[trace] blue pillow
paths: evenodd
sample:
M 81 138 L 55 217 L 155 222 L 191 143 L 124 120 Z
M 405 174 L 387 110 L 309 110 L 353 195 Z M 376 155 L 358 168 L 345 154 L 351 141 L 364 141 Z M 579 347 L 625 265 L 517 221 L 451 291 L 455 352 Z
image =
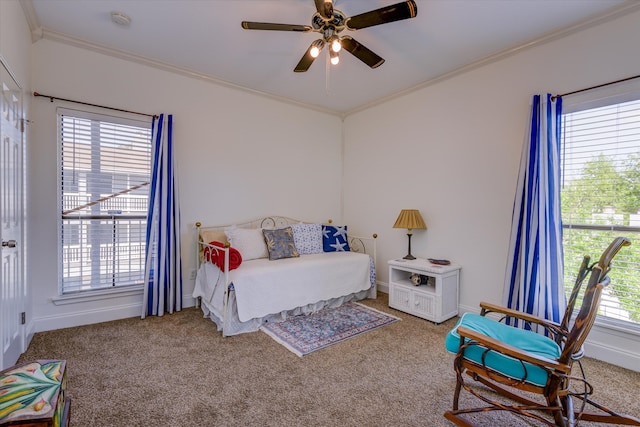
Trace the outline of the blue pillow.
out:
M 329 226 L 323 225 L 322 229 L 323 243 L 323 248 L 324 252 L 329 252 L 350 251 L 350 248 L 348 244 L 347 233 L 347 226 Z

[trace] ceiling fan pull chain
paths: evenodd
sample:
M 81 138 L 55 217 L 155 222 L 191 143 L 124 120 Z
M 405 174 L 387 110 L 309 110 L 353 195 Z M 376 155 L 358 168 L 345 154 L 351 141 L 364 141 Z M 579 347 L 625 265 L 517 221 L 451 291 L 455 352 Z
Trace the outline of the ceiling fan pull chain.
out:
M 327 50 L 326 59 L 326 63 L 325 84 L 325 90 L 328 95 L 330 92 L 330 75 L 331 69 L 330 56 Z

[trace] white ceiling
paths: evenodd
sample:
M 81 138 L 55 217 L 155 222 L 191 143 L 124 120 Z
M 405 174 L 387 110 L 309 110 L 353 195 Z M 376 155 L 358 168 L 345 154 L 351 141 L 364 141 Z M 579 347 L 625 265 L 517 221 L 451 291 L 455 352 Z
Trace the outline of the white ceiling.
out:
M 294 73 L 293 69 L 318 33 L 246 30 L 239 25 L 242 20 L 309 25 L 315 9 L 314 0 L 22 0 L 35 39 L 42 37 L 71 42 L 155 65 L 189 73 L 207 79 L 267 94 L 341 114 L 345 114 L 459 71 L 519 49 L 638 8 L 640 2 L 635 0 L 416 0 L 418 11 L 416 18 L 353 31 L 342 31 L 387 60 L 380 68 L 372 69 L 347 52 L 342 52 L 338 66 L 327 66 L 324 51 L 306 73 Z M 397 0 L 334 0 L 335 8 L 350 16 L 399 2 Z M 122 28 L 110 20 L 111 11 L 123 12 L 131 18 L 130 26 Z

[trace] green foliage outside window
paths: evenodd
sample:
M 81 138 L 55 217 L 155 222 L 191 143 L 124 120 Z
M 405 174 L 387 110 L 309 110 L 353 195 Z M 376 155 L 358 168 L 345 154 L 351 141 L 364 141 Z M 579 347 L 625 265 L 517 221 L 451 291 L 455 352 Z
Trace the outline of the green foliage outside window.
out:
M 640 324 L 640 235 L 640 216 L 638 212 L 640 205 L 640 155 L 632 155 L 621 162 L 601 154 L 585 163 L 579 176 L 563 187 L 561 196 L 563 224 L 565 228 L 563 232 L 565 287 L 569 292 L 575 279 L 575 275 L 584 255 L 590 254 L 594 263 L 602 252 L 616 236 L 626 236 L 632 241 L 632 245 L 622 249 L 615 259 L 610 275 L 611 281 L 608 291 L 614 302 L 604 296 L 600 315 L 614 318 L 625 319 Z M 619 303 L 620 307 L 616 307 L 615 298 Z

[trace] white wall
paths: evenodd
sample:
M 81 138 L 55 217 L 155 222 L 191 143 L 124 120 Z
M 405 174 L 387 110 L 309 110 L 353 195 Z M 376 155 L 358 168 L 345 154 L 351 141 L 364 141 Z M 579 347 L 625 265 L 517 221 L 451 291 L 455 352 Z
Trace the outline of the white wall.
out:
M 248 220 L 267 215 L 282 215 L 313 221 L 325 221 L 330 218 L 341 220 L 342 122 L 338 117 L 197 79 L 179 75 L 87 50 L 44 39 L 33 44 L 32 90 L 43 94 L 141 112 L 173 114 L 181 203 L 183 251 L 184 303 L 190 306 L 194 280 L 189 280 L 189 273 L 195 266 L 194 222 L 201 221 L 204 225 L 225 224 Z M 38 331 L 140 315 L 141 295 L 133 295 L 56 306 L 50 299 L 58 294 L 57 282 L 56 147 L 56 106 L 63 106 L 64 102 L 51 102 L 45 98 L 33 98 L 33 160 L 30 166 L 31 178 L 34 184 L 30 198 L 33 259 L 39 260 L 30 282 Z M 81 106 L 66 103 L 71 109 Z
M 461 264 L 460 307 L 461 311 L 477 311 L 480 300 L 501 303 L 516 180 L 532 95 L 539 93 L 563 93 L 635 75 L 640 71 L 640 57 L 637 53 L 637 42 L 640 38 L 640 11 L 616 20 L 527 50 L 347 117 L 344 124 L 345 156 L 344 180 L 345 220 L 352 228 L 373 229 L 378 233 L 378 265 L 383 266 L 387 260 L 404 256 L 407 249 L 406 230 L 393 229 L 392 225 L 402 208 L 418 208 L 427 224 L 427 231 L 415 231 L 412 240 L 413 255 L 424 257 L 447 258 Z M 599 348 L 601 357 L 626 361 L 625 365 L 637 370 L 640 365 L 640 343 L 637 336 L 618 336 L 595 330 L 590 341 Z M 378 277 L 383 284 L 388 281 L 388 271 L 381 266 Z
M 27 91 L 30 86 L 30 54 L 31 38 L 30 31 L 21 6 L 18 0 L 4 0 L 0 2 L 0 53 L 9 64 L 14 76 L 19 80 L 18 83 Z

